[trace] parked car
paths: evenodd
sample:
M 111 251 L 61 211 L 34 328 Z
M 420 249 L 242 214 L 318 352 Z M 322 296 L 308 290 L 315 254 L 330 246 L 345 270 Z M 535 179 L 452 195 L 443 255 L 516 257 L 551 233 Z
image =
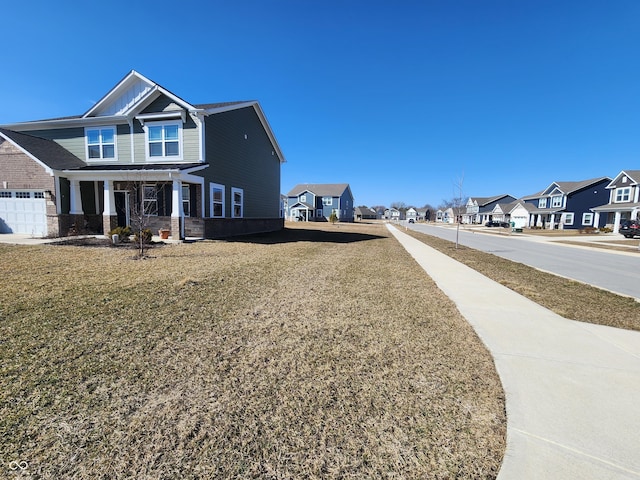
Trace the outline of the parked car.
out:
M 510 227 L 510 223 L 509 222 L 489 221 L 485 223 L 486 228 L 487 227 L 501 227 L 505 228 Z
M 413 218 L 410 218 L 408 221 L 408 223 L 415 223 Z
M 619 229 L 619 233 L 623 235 L 626 238 L 632 238 L 636 236 L 640 236 L 640 222 L 636 220 L 632 220 L 630 221 L 626 221 L 622 223 Z

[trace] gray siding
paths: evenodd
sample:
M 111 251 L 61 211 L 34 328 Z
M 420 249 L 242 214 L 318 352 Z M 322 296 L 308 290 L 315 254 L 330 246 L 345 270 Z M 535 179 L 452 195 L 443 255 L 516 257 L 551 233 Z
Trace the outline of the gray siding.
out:
M 225 217 L 231 217 L 231 187 L 244 189 L 244 218 L 278 218 L 280 209 L 280 161 L 253 107 L 240 109 L 212 115 L 206 118 L 206 148 L 207 162 L 211 166 L 202 173 L 206 178 L 205 193 L 206 216 L 210 216 L 209 182 L 215 182 L 225 186 Z

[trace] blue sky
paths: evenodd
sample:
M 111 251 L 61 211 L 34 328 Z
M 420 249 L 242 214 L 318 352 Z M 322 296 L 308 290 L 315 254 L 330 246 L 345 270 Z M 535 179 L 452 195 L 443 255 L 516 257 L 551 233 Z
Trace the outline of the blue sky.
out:
M 2 6 L 0 90 L 0 124 L 84 113 L 132 68 L 192 103 L 244 100 L 259 100 L 288 162 L 282 167 L 282 190 L 285 194 L 297 183 L 350 183 L 357 205 L 388 205 L 395 201 L 417 206 L 436 205 L 457 195 L 461 183 L 463 195 L 480 197 L 506 193 L 519 197 L 542 190 L 554 181 L 574 181 L 617 174 L 624 169 L 640 169 L 640 2 L 635 0 L 567 1 L 528 0 L 318 1 L 291 0 L 197 1 L 170 2 L 166 1 L 59 2 L 23 0 Z

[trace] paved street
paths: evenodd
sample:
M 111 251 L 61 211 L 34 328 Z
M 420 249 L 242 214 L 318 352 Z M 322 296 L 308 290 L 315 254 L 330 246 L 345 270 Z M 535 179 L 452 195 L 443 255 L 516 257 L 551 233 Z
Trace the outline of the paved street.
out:
M 589 247 L 590 242 L 608 240 L 612 241 L 623 240 L 621 235 L 609 234 L 605 237 L 595 236 L 585 237 L 567 237 L 572 240 L 584 242 L 584 246 L 579 247 L 558 243 L 558 238 L 553 238 L 519 234 L 515 235 L 497 235 L 498 230 L 488 231 L 482 227 L 459 228 L 459 244 L 489 253 L 565 277 L 589 284 L 624 295 L 640 299 L 640 252 L 631 251 L 625 252 Z M 439 226 L 423 224 L 404 225 L 417 231 L 455 242 L 456 230 L 455 225 Z

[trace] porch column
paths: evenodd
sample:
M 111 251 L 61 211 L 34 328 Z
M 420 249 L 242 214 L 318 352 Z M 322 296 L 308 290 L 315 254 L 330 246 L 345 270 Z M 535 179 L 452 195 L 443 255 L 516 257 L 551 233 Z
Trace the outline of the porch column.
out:
M 597 228 L 599 228 L 600 214 L 599 212 L 595 212 L 594 215 L 593 226 Z
M 620 222 L 621 218 L 621 213 L 620 211 L 616 211 L 615 213 L 614 220 L 613 233 L 619 233 Z
M 549 229 L 553 230 L 555 226 L 555 214 L 551 214 L 550 220 L 550 224 Z
M 104 235 L 108 235 L 109 231 L 117 226 L 117 215 L 115 207 L 114 187 L 112 181 L 104 180 L 103 199 L 104 206 L 103 215 L 103 231 Z
M 80 187 L 80 181 L 71 179 L 70 182 L 70 214 L 75 215 L 81 215 L 83 214 L 81 198 Z
M 172 185 L 172 201 L 171 224 L 171 234 L 173 239 L 180 239 L 184 238 L 184 217 L 182 193 L 182 182 L 179 180 L 173 180 Z

